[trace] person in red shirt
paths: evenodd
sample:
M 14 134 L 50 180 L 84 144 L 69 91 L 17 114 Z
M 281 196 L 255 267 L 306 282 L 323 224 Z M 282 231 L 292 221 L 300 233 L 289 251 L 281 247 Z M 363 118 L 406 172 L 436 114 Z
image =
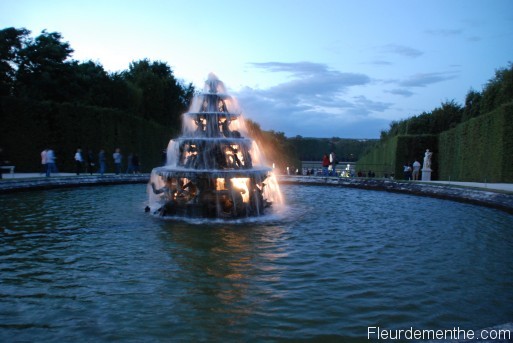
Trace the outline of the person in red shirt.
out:
M 330 164 L 330 160 L 327 153 L 325 153 L 322 160 L 322 172 L 323 176 L 327 176 L 328 174 L 328 168 Z

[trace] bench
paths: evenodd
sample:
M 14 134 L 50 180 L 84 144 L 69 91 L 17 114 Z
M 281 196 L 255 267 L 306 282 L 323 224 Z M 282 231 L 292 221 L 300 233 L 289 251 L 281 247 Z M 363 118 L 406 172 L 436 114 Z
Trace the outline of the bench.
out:
M 5 165 L 7 166 L 0 166 L 0 169 L 9 169 L 10 171 L 11 177 L 14 177 L 14 172 L 15 166 L 9 166 Z

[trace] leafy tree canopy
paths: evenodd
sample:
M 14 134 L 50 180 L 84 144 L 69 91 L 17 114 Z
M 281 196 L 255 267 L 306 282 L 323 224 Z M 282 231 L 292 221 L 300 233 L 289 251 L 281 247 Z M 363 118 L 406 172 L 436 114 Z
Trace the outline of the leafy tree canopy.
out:
M 77 103 L 99 107 L 120 109 L 134 115 L 177 129 L 180 125 L 180 116 L 188 107 L 194 91 L 192 84 L 186 86 L 174 77 L 172 69 L 165 62 L 152 62 L 146 59 L 132 62 L 128 70 L 120 73 L 107 73 L 101 64 L 91 61 L 79 62 L 71 58 L 73 50 L 68 42 L 64 41 L 60 33 L 43 30 L 37 37 L 31 39 L 29 30 L 23 28 L 19 29 L 10 27 L 0 31 L 0 96 L 14 96 L 33 100 Z

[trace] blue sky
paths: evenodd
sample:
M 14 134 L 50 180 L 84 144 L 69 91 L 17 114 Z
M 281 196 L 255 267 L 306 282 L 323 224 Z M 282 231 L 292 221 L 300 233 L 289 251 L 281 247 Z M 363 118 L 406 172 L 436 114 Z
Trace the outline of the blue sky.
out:
M 443 102 L 453 100 L 462 105 L 469 89 L 480 91 L 497 69 L 507 67 L 513 60 L 513 0 L 432 0 L 428 1 L 412 0 L 276 0 L 242 1 L 238 0 L 120 1 L 0 0 L 0 27 L 26 27 L 36 37 L 44 28 L 51 32 L 60 32 L 74 50 L 73 58 L 80 61 L 94 60 L 111 72 L 128 69 L 130 62 L 145 58 L 166 62 L 171 66 L 176 77 L 201 89 L 209 73 L 214 72 L 226 85 L 230 94 L 237 98 L 245 116 L 259 123 L 263 129 L 284 132 L 287 136 L 361 138 L 378 138 L 381 130 L 388 128 L 391 121 L 403 119 L 433 110 Z

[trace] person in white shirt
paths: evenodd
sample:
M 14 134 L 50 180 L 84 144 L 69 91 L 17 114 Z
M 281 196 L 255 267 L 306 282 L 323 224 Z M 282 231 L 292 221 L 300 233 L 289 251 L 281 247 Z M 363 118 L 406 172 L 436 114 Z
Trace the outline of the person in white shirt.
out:
M 47 153 L 47 149 L 44 149 L 41 153 L 41 165 L 42 167 L 41 172 L 42 174 L 46 173 L 47 167 L 47 156 L 46 158 Z
M 113 156 L 115 167 L 115 174 L 118 175 L 119 175 L 121 170 L 122 156 L 118 147 L 113 154 Z
M 76 164 L 76 175 L 80 175 L 80 173 L 82 169 L 83 159 L 82 155 L 82 151 L 79 147 L 76 152 L 74 157 Z
M 419 163 L 416 159 L 415 162 L 413 164 L 413 173 L 412 171 L 413 180 L 418 180 L 419 178 L 419 173 L 421 166 L 420 161 Z
M 337 176 L 336 170 L 336 166 L 338 162 L 336 158 L 336 154 L 333 152 L 331 152 L 329 156 L 330 163 L 330 167 L 332 168 L 328 168 L 329 170 L 329 175 L 333 176 Z

